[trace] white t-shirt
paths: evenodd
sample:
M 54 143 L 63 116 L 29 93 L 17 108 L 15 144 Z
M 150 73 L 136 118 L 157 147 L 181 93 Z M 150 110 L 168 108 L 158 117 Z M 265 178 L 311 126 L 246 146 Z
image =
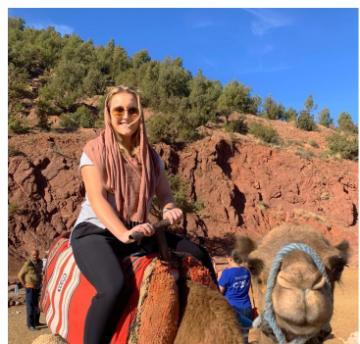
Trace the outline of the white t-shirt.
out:
M 105 225 L 98 219 L 95 213 L 92 208 L 86 193 L 84 202 L 83 201 L 79 215 L 74 225 L 74 228 L 82 222 L 88 222 L 93 224 L 101 228 L 106 229 Z M 88 156 L 83 152 L 80 159 L 79 170 L 84 166 L 89 165 L 94 165 Z M 116 203 L 115 198 L 113 193 L 107 192 L 107 199 L 110 204 L 116 213 L 118 213 L 116 207 Z M 162 174 L 164 167 L 164 163 L 157 154 L 160 164 L 160 170 Z M 152 198 L 149 200 L 151 205 Z

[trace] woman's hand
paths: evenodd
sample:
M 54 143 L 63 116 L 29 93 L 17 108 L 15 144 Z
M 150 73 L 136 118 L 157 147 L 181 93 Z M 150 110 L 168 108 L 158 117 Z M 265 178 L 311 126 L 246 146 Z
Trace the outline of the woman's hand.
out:
M 180 222 L 183 216 L 183 213 L 181 209 L 179 208 L 172 208 L 170 209 L 165 207 L 163 210 L 163 217 L 164 221 L 165 219 L 169 221 L 170 223 L 170 225 Z
M 134 242 L 134 239 L 132 239 L 129 237 L 135 233 L 141 233 L 145 236 L 152 236 L 155 232 L 154 228 L 153 227 L 150 223 L 142 223 L 144 224 L 140 224 L 127 231 L 126 232 L 123 238 L 122 238 L 119 240 L 126 244 Z

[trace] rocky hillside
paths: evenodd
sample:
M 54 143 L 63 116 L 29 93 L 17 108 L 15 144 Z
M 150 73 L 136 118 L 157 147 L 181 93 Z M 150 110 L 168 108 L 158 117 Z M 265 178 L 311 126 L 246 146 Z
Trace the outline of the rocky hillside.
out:
M 221 130 L 208 130 L 209 136 L 184 147 L 159 144 L 156 148 L 169 170 L 188 183 L 188 198 L 202 205 L 199 212 L 187 214 L 184 223 L 184 229 L 189 236 L 195 237 L 207 245 L 213 254 L 223 254 L 231 240 L 231 233 L 247 233 L 256 238 L 261 236 L 275 226 L 285 221 L 310 224 L 322 232 L 332 241 L 350 240 L 353 251 L 353 262 L 357 261 L 358 186 L 357 163 L 346 160 L 324 157 L 325 137 L 331 129 L 322 128 L 316 132 L 306 133 L 295 128 L 291 124 L 278 121 L 271 121 L 283 140 L 282 146 L 265 145 L 249 135 L 229 134 Z M 98 134 L 94 129 L 82 129 L 71 133 L 31 133 L 9 137 L 9 277 L 13 276 L 26 255 L 26 251 L 36 244 L 44 251 L 55 237 L 65 231 L 70 230 L 78 214 L 84 193 L 77 167 L 82 148 L 85 142 Z M 265 121 L 264 119 L 248 116 L 247 121 Z

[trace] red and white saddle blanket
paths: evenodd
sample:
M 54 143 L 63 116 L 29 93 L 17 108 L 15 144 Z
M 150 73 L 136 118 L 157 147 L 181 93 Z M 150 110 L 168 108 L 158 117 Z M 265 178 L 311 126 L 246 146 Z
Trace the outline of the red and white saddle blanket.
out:
M 122 262 L 125 274 L 132 277 L 127 279 L 126 289 L 133 291 L 127 295 L 128 299 L 118 323 L 116 330 L 112 338 L 111 344 L 150 343 L 152 338 L 158 343 L 172 343 L 176 334 L 179 312 L 179 302 L 177 285 L 169 266 L 161 262 L 155 254 L 140 257 L 134 256 L 128 257 Z M 80 271 L 75 262 L 68 235 L 66 235 L 57 239 L 50 248 L 44 276 L 41 298 L 41 308 L 45 315 L 47 325 L 53 334 L 58 334 L 70 344 L 78 344 L 83 343 L 85 321 L 87 313 L 96 290 Z M 185 275 L 190 279 L 206 285 L 212 284 L 208 270 L 202 267 L 198 261 L 191 257 L 185 257 L 182 263 L 181 274 Z

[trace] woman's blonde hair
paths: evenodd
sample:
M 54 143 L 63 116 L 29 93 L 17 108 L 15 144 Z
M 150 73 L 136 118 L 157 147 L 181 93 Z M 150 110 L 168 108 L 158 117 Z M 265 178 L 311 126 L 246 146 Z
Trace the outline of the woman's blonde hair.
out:
M 109 125 L 113 132 L 119 145 L 120 150 L 125 154 L 129 154 L 133 156 L 138 154 L 140 145 L 140 132 L 139 128 L 134 134 L 133 139 L 133 147 L 130 153 L 127 149 L 123 146 L 121 137 L 113 128 L 111 124 L 110 102 L 113 96 L 120 93 L 128 93 L 133 95 L 136 99 L 139 112 L 139 116 L 134 121 L 138 120 L 139 121 L 143 121 L 143 112 L 140 99 L 139 91 L 133 88 L 127 86 L 121 85 L 117 85 L 119 86 L 114 86 L 109 89 L 106 96 L 105 102 L 105 106 L 104 117 L 105 125 Z

